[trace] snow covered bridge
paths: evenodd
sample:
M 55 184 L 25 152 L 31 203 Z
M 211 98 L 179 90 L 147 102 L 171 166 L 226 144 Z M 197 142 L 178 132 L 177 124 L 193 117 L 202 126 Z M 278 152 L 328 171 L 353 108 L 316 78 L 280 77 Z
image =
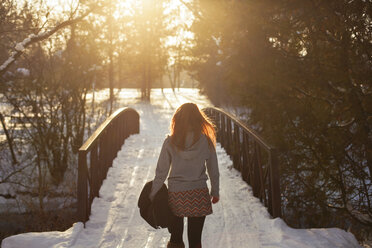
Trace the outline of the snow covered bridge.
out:
M 85 226 L 81 223 L 76 223 L 69 229 L 63 232 L 27 233 L 9 237 L 3 240 L 2 247 L 6 248 L 15 247 L 111 247 L 139 248 L 144 247 L 165 247 L 170 235 L 166 229 L 156 230 L 151 227 L 140 217 L 137 205 L 137 200 L 143 185 L 154 177 L 156 163 L 163 141 L 168 130 L 170 120 L 176 108 L 183 103 L 192 101 L 198 104 L 201 108 L 210 106 L 210 102 L 199 94 L 197 90 L 188 89 L 180 91 L 176 96 L 170 90 L 163 93 L 159 90 L 153 90 L 151 104 L 134 100 L 128 103 L 128 96 L 134 96 L 136 92 L 122 92 L 121 106 L 129 106 L 135 109 L 140 115 L 140 133 L 132 135 L 127 139 L 115 158 L 99 191 L 99 198 L 94 198 L 91 208 L 91 213 Z M 222 147 L 218 143 L 217 150 L 220 172 L 220 203 L 213 205 L 214 213 L 207 217 L 203 233 L 203 247 L 223 248 L 258 247 L 292 247 L 296 248 L 307 247 L 360 247 L 353 235 L 337 228 L 327 229 L 291 229 L 279 218 L 272 219 L 267 210 L 258 199 L 254 197 L 251 188 L 241 178 L 240 173 L 233 168 L 233 163 Z M 183 236 L 187 246 L 186 231 Z

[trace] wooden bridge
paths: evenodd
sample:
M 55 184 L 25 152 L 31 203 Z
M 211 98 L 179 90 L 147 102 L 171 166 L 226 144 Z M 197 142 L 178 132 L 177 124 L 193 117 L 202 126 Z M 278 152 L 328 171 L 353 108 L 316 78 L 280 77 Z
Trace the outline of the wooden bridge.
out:
M 267 208 L 272 217 L 281 217 L 281 204 L 279 176 L 279 169 L 277 155 L 275 148 L 266 143 L 261 137 L 234 116 L 220 109 L 214 107 L 204 108 L 204 112 L 213 120 L 217 128 L 217 140 L 222 146 L 233 160 L 234 168 L 241 172 L 242 179 L 248 183 L 252 188 L 254 196 L 258 198 Z M 117 111 L 108 118 L 92 135 L 83 145 L 79 150 L 78 177 L 78 188 L 77 192 L 78 200 L 78 219 L 83 222 L 87 221 L 91 211 L 91 207 L 94 197 L 98 197 L 98 193 L 103 181 L 106 176 L 108 170 L 121 147 L 128 136 L 139 132 L 139 115 L 134 109 L 128 108 L 122 108 Z

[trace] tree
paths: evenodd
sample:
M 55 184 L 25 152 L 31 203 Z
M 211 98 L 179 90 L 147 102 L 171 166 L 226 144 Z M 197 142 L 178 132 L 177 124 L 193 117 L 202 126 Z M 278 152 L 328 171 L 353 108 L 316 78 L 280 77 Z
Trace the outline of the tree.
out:
M 135 31 L 134 39 L 128 42 L 133 42 L 134 43 L 133 47 L 137 50 L 136 60 L 139 67 L 139 72 L 141 76 L 141 95 L 143 100 L 150 100 L 150 95 L 152 86 L 156 79 L 160 79 L 163 74 L 167 63 L 168 55 L 165 50 L 163 41 L 168 34 L 164 21 L 165 17 L 164 12 L 164 3 L 167 1 L 144 0 L 139 3 L 138 8 L 135 9 L 135 13 L 133 16 L 133 27 Z
M 2 66 L 1 97 L 6 104 L 6 114 L 4 123 L 12 124 L 9 119 L 13 120 L 14 125 L 10 126 L 9 139 L 13 142 L 15 153 L 18 157 L 16 164 L 7 163 L 7 156 L 1 156 L 2 167 L 0 183 L 7 183 L 14 186 L 16 192 L 20 192 L 24 195 L 37 195 L 39 200 L 38 207 L 41 212 L 45 210 L 45 196 L 55 195 L 54 188 L 61 184 L 67 171 L 73 175 L 76 159 L 74 155 L 83 142 L 86 118 L 85 109 L 86 98 L 94 72 L 91 68 L 94 64 L 101 60 L 94 47 L 94 43 L 83 33 L 87 28 L 86 24 L 80 26 L 89 11 L 76 18 L 72 17 L 79 12 L 75 7 L 68 21 L 61 22 L 43 32 L 39 26 L 38 18 L 34 20 L 35 6 L 26 2 L 22 15 L 18 16 L 16 6 L 11 4 L 5 5 L 7 14 L 18 21 L 5 19 L 4 22 L 13 29 L 5 32 L 6 36 L 1 36 L 5 40 L 12 40 L 22 36 L 24 40 L 15 46 L 15 51 L 7 53 L 3 57 L 10 56 Z M 63 28 L 70 26 L 70 36 Z M 7 155 L 6 150 L 0 150 L 2 154 Z M 37 33 L 29 35 L 30 29 Z M 37 12 L 42 16 L 44 11 Z
M 370 199 L 372 195 L 370 162 L 371 158 L 372 123 L 370 118 L 372 110 L 371 106 L 372 82 L 369 76 L 371 72 L 370 45 L 371 35 L 370 28 L 370 6 L 364 1 L 264 1 L 234 2 L 222 1 L 199 1 L 200 18 L 195 21 L 193 28 L 197 38 L 194 53 L 197 57 L 193 66 L 199 81 L 213 100 L 220 104 L 220 98 L 212 87 L 221 87 L 221 82 L 202 75 L 220 75 L 225 91 L 238 101 L 223 100 L 222 104 L 233 103 L 247 107 L 249 115 L 249 122 L 262 135 L 281 150 L 281 182 L 283 191 L 284 215 L 288 223 L 297 226 L 325 226 L 336 225 L 346 228 L 346 218 L 357 226 L 371 226 L 372 222 Z M 216 18 L 219 9 L 226 9 L 224 18 Z M 217 61 L 221 61 L 222 68 L 214 66 Z

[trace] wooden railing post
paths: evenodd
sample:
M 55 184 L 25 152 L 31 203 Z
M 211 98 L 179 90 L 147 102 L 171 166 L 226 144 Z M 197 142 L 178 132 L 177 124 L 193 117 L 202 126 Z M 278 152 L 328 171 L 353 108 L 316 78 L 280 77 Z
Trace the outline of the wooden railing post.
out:
M 90 154 L 90 173 L 92 181 L 90 190 L 91 192 L 90 201 L 92 201 L 94 197 L 98 197 L 99 195 L 99 185 L 100 187 L 99 179 L 100 175 L 99 174 L 99 170 L 98 151 L 98 146 L 97 144 L 93 146 L 93 147 Z
M 282 216 L 281 211 L 281 196 L 280 189 L 279 170 L 278 157 L 277 150 L 273 148 L 270 153 L 270 158 L 269 156 L 270 164 L 270 176 L 271 182 L 272 202 L 272 215 L 274 218 Z
M 217 130 L 217 141 L 221 143 L 221 132 L 220 134 L 221 130 L 220 132 L 221 126 L 221 115 L 219 113 L 215 113 L 216 119 L 217 120 L 215 124 L 216 124 Z
M 233 160 L 234 168 L 238 170 L 239 171 L 241 171 L 240 164 L 240 155 L 241 157 L 240 146 L 241 148 L 239 133 L 239 128 L 237 124 L 235 122 L 233 126 L 234 128 L 233 145 Z
M 78 164 L 78 175 L 77 196 L 78 199 L 77 204 L 77 208 L 78 216 L 79 220 L 80 220 L 84 222 L 88 219 L 88 180 L 87 161 L 86 152 L 83 151 L 79 151 Z
M 241 171 L 243 180 L 247 182 L 249 184 L 251 184 L 250 176 L 249 163 L 249 148 L 248 135 L 243 133 L 243 144 L 242 150 L 243 156 L 242 169 Z
M 100 138 L 97 143 L 99 146 L 98 160 L 99 172 L 99 185 L 101 185 L 105 177 L 104 173 L 105 169 L 104 149 L 103 138 Z
M 221 137 L 221 143 L 222 147 L 226 150 L 226 132 L 225 128 L 226 129 L 225 125 L 226 123 L 225 118 L 226 120 L 225 116 L 222 116 L 221 114 L 221 127 L 220 131 Z
M 253 147 L 254 151 L 252 160 L 253 170 L 253 183 L 252 185 L 253 195 L 258 198 L 260 197 L 261 186 L 260 177 L 260 172 L 258 160 L 258 155 L 257 146 L 255 142 L 254 143 Z
M 226 150 L 229 156 L 232 158 L 232 129 L 231 120 L 228 118 L 226 118 L 227 126 L 226 134 L 227 140 Z

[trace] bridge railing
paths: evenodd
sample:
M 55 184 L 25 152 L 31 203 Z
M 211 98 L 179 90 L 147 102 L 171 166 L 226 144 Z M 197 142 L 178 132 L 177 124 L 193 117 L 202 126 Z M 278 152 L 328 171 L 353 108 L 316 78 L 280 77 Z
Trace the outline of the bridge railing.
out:
M 234 167 L 241 172 L 242 177 L 252 188 L 254 196 L 260 199 L 263 204 L 267 207 L 269 212 L 274 218 L 281 217 L 281 199 L 280 192 L 279 169 L 277 154 L 276 149 L 267 144 L 263 139 L 234 116 L 221 109 L 212 107 L 213 108 L 205 108 L 204 111 L 213 121 L 217 128 L 217 140 L 226 151 L 228 155 L 232 158 Z
M 94 198 L 99 196 L 99 190 L 103 181 L 106 177 L 108 170 L 126 138 L 135 133 L 139 133 L 139 115 L 134 109 L 128 108 L 121 108 L 107 118 L 79 149 L 78 166 L 77 199 L 77 216 L 79 221 L 86 222 L 89 218 L 92 203 Z

